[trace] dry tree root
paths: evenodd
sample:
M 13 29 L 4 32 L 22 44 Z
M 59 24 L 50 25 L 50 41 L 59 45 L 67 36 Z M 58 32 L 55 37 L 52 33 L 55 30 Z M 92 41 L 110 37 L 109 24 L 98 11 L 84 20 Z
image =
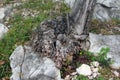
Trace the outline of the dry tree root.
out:
M 56 64 L 57 67 L 60 69 L 66 60 L 71 61 L 73 60 L 73 55 L 75 54 L 84 47 L 86 46 L 86 44 L 84 45 L 82 44 L 87 42 L 86 41 L 88 34 L 88 30 L 87 30 L 90 24 L 91 17 L 94 6 L 96 2 L 96 0 L 77 0 L 74 7 L 73 8 L 70 14 L 64 14 L 63 16 L 59 16 L 55 19 L 51 20 L 49 20 L 42 22 L 40 26 L 33 32 L 31 40 L 31 44 L 33 48 L 34 51 L 41 57 L 48 57 L 52 59 Z
M 31 40 L 31 44 L 33 48 L 34 51 L 42 57 L 48 57 L 52 59 L 56 64 L 57 67 L 60 68 L 61 68 L 62 64 L 62 62 L 66 61 L 68 57 L 69 58 L 71 59 L 68 59 L 72 61 L 73 54 L 76 54 L 77 51 L 81 49 L 81 45 L 80 45 L 81 40 L 77 39 L 77 40 L 75 39 L 73 30 L 72 26 L 67 26 L 72 24 L 70 24 L 71 20 L 67 18 L 69 18 L 69 16 L 65 15 L 64 16 L 60 16 L 53 20 L 51 20 L 45 21 L 41 23 L 40 27 L 39 27 L 33 32 Z M 69 25 L 68 23 L 69 22 Z

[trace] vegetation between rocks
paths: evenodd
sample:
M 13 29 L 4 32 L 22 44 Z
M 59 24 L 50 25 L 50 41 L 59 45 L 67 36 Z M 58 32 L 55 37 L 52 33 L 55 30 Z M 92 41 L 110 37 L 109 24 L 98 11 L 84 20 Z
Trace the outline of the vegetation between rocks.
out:
M 120 27 L 120 20 L 116 19 L 113 19 L 109 21 L 103 21 L 105 22 L 99 21 L 94 19 L 94 20 L 91 21 L 90 33 L 91 32 L 99 34 L 107 35 L 120 34 L 120 29 L 119 31 Z
M 3 63 L 1 64 L 0 65 L 0 79 L 7 77 L 10 77 L 11 73 L 11 71 L 9 63 L 9 57 L 13 51 L 18 45 L 27 44 L 27 43 L 30 39 L 32 31 L 35 28 L 44 20 L 54 18 L 57 16 L 62 14 L 63 13 L 69 12 L 70 10 L 65 4 L 61 3 L 58 2 L 54 3 L 50 0 L 30 0 L 26 1 L 20 5 L 13 8 L 14 14 L 15 15 L 11 16 L 6 25 L 10 25 L 10 27 L 9 31 L 0 42 L 0 63 Z M 93 53 L 86 51 L 81 51 L 75 54 L 72 62 L 69 61 L 70 57 L 68 59 L 63 66 L 61 70 L 61 74 L 63 78 L 64 77 L 72 72 L 83 63 L 89 64 L 90 62 L 94 61 L 98 61 L 103 67 L 103 68 L 100 72 L 101 74 L 102 75 L 94 80 L 105 80 L 110 78 L 110 74 L 111 75 L 113 75 L 111 72 L 109 67 L 107 66 L 112 62 L 108 59 L 106 60 L 107 53 L 108 53 L 110 49 L 108 48 L 103 48 L 98 54 L 98 58 L 97 56 L 93 56 Z M 103 26 L 103 28 L 109 24 L 111 26 L 115 25 L 120 23 L 120 21 L 118 20 L 113 20 L 110 22 L 103 23 L 101 22 L 96 21 L 98 20 L 93 20 L 92 24 L 93 28 L 93 29 L 90 30 L 91 32 L 107 34 L 105 30 L 105 33 L 102 29 L 98 29 L 98 26 Z M 81 75 L 79 75 L 78 77 L 77 75 L 77 80 L 87 80 L 89 79 Z M 12 0 L 6 0 L 6 4 L 10 4 L 12 2 L 9 2 L 14 0 Z M 22 12 L 24 12 L 24 9 L 29 12 L 30 10 L 30 14 L 26 14 Z M 109 75 L 107 78 L 106 79 L 106 75 Z M 70 66 L 72 66 L 72 70 L 71 68 Z M 13 1 L 12 4 L 14 4 Z M 34 14 L 37 13 L 39 14 Z M 118 80 L 120 79 L 115 79 Z M 111 27 L 110 29 L 112 29 Z M 77 61 L 79 62 L 76 62 Z
M 113 75 L 110 70 L 109 65 L 110 64 L 113 62 L 109 59 L 107 59 L 107 54 L 110 50 L 110 48 L 106 47 L 107 48 L 102 48 L 99 53 L 95 53 L 98 55 L 96 56 L 94 55 L 96 54 L 88 51 L 85 51 L 83 50 L 79 52 L 75 55 L 74 54 L 72 62 L 68 61 L 66 61 L 65 66 L 64 64 L 61 70 L 61 74 L 63 78 L 64 77 L 68 75 L 70 75 L 70 73 L 75 72 L 78 67 L 83 64 L 87 64 L 90 65 L 90 63 L 94 61 L 98 61 L 100 63 L 100 67 L 101 67 L 103 68 L 98 71 L 101 73 L 101 76 L 99 76 L 93 80 L 105 80 L 110 78 L 110 75 L 112 75 Z M 75 79 L 80 80 L 90 80 L 88 78 L 82 75 L 79 75 L 74 79 L 77 80 Z M 105 77 L 105 75 L 109 75 L 108 77 Z M 107 70 L 104 70 L 105 69 Z M 104 74 L 105 73 L 107 74 Z
M 30 39 L 32 31 L 35 27 L 39 26 L 39 25 L 43 20 L 53 18 L 58 15 L 61 15 L 61 13 L 65 13 L 70 10 L 69 9 L 65 4 L 57 2 L 55 3 L 52 2 L 52 0 L 26 0 L 25 2 L 21 2 L 22 4 L 18 6 L 13 7 L 12 13 L 13 11 L 14 15 L 12 15 L 8 21 L 9 22 L 5 25 L 10 25 L 10 27 L 9 31 L 4 37 L 1 41 L 0 39 L 0 61 L 3 62 L 4 62 L 4 64 L 0 64 L 0 79 L 2 79 L 4 77 L 10 77 L 11 73 L 11 71 L 9 61 L 9 57 L 13 51 L 17 46 L 17 45 L 21 45 L 25 43 L 27 44 L 27 43 Z M 29 13 L 26 17 L 25 14 L 22 14 L 24 9 L 27 11 L 31 10 L 30 15 Z M 12 4 L 16 4 L 12 2 L 11 1 L 13 0 L 9 1 L 10 0 L 6 1 L 6 5 L 7 3 L 9 6 L 10 2 Z M 56 7 L 59 3 L 59 6 L 56 10 Z M 37 13 L 39 14 L 35 15 L 33 14 Z M 33 15 L 35 16 L 32 16 Z

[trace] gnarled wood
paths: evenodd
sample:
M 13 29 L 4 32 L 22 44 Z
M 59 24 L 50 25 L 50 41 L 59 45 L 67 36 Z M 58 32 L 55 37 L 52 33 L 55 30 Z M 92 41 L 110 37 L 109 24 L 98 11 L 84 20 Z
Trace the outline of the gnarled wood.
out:
M 96 1 L 97 0 L 77 0 L 75 3 L 75 5 L 70 13 L 70 17 L 74 20 L 75 24 L 74 27 L 75 25 L 75 33 L 79 35 L 83 33 L 85 29 L 86 28 L 87 28 L 90 23 L 91 18 L 93 14 L 93 9 L 95 5 Z
M 84 31 L 85 28 L 87 28 L 90 22 L 91 17 L 92 13 L 92 9 L 94 8 L 94 3 L 95 5 L 96 0 L 77 0 L 73 9 L 70 14 L 71 15 L 67 14 L 63 16 L 57 17 L 56 19 L 45 21 L 41 23 L 40 27 L 39 27 L 34 31 L 31 39 L 31 43 L 34 50 L 37 53 L 42 57 L 48 57 L 52 59 L 56 64 L 56 66 L 60 68 L 62 63 L 63 65 L 64 63 L 64 61 L 67 60 L 72 61 L 73 57 L 73 55 L 77 53 L 81 49 L 83 45 L 82 44 L 84 40 L 85 38 L 86 40 L 86 35 L 81 35 Z

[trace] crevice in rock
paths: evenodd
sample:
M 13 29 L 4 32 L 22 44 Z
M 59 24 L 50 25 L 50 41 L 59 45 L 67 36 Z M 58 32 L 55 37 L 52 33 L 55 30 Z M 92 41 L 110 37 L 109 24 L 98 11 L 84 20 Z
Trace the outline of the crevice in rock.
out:
M 28 79 L 30 80 L 32 78 L 30 78 L 32 74 L 33 74 L 37 71 L 35 70 L 38 70 L 39 66 L 30 74 L 29 73 Z
M 25 56 L 26 50 L 24 45 L 23 48 L 24 53 L 22 54 L 24 54 L 23 59 L 20 65 L 20 77 L 19 75 L 20 79 L 21 80 L 22 80 L 23 70 L 23 66 L 22 68 L 25 58 Z

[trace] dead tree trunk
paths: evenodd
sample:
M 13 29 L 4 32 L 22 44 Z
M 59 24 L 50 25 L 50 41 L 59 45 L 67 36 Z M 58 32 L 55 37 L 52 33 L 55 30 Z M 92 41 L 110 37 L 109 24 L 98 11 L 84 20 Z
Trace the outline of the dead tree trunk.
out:
M 75 25 L 75 33 L 79 35 L 80 35 L 85 32 L 86 34 L 86 30 L 85 29 L 89 26 L 91 18 L 92 18 L 94 6 L 95 6 L 96 0 L 77 0 L 75 4 L 73 5 L 75 5 L 70 13 L 70 15 L 73 19 L 75 24 L 74 27 Z
M 61 67 L 62 64 L 67 60 L 72 61 L 74 57 L 73 55 L 77 53 L 82 47 L 81 48 L 82 44 L 81 41 L 84 41 L 86 39 L 86 35 L 87 29 L 90 23 L 91 18 L 93 11 L 94 6 L 96 2 L 96 0 L 77 0 L 75 3 L 75 5 L 70 13 L 70 16 L 69 14 L 63 15 L 65 16 L 57 17 L 56 19 L 45 21 L 41 23 L 40 27 L 39 27 L 33 32 L 31 40 L 31 44 L 33 48 L 34 51 L 41 57 L 48 57 L 52 59 L 56 64 L 57 67 Z M 82 35 L 85 34 L 85 36 Z

